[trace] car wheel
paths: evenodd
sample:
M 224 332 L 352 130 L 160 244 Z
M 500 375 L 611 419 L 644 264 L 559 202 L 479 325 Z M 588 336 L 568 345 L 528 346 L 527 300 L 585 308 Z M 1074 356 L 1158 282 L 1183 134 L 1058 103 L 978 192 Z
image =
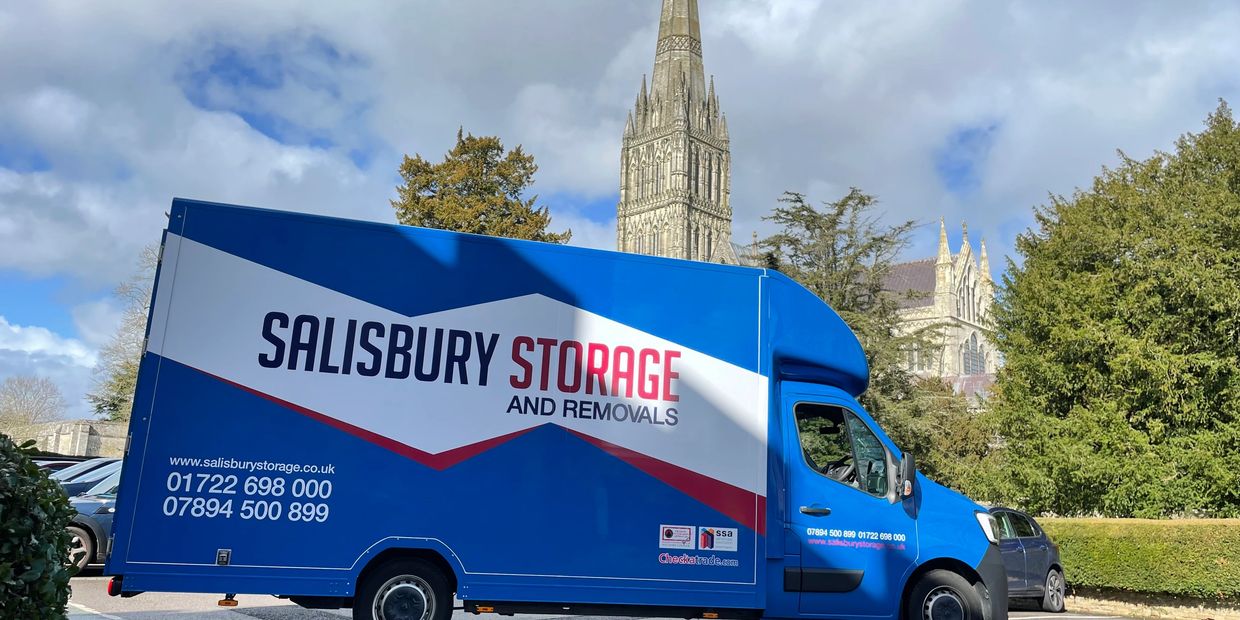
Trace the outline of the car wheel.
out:
M 70 536 L 70 544 L 68 557 L 69 563 L 80 571 L 88 566 L 94 557 L 94 545 L 88 533 L 84 530 L 75 526 L 68 526 L 67 530 Z
M 906 619 L 911 620 L 981 620 L 983 616 L 983 603 L 980 595 L 973 584 L 957 573 L 945 570 L 931 570 L 924 575 L 913 589 L 906 604 Z
M 358 585 L 353 603 L 353 620 L 448 620 L 452 613 L 453 601 L 447 578 L 438 567 L 422 559 L 410 558 L 386 562 L 367 574 Z
M 1066 589 L 1063 573 L 1057 569 L 1051 569 L 1047 574 L 1044 595 L 1041 602 L 1041 607 L 1043 611 L 1054 613 L 1059 613 L 1064 611 L 1065 607 L 1065 593 Z

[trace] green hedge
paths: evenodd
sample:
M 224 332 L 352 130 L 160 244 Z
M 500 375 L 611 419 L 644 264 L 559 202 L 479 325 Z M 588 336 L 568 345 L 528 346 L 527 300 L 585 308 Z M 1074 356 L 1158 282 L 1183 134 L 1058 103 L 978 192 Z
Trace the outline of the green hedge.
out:
M 1229 602 L 1240 600 L 1240 519 L 1188 520 L 1096 519 L 1067 519 L 1043 518 L 1037 520 L 1060 548 L 1066 579 L 1071 586 L 1159 595 L 1187 596 Z

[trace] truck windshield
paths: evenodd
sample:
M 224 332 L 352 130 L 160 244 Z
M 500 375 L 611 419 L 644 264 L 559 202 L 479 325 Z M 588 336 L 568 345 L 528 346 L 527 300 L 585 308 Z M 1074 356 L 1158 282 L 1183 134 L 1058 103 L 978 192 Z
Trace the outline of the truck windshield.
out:
M 886 450 L 870 429 L 855 415 L 841 407 L 810 403 L 799 403 L 795 410 L 799 440 L 806 463 L 817 472 L 831 479 L 876 496 L 885 496 L 888 491 Z

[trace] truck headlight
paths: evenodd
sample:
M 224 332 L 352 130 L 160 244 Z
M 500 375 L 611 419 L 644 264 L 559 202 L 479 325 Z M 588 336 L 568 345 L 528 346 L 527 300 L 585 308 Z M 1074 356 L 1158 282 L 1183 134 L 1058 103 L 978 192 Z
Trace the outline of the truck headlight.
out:
M 997 524 L 994 516 L 987 512 L 976 512 L 975 516 L 987 539 L 992 543 L 998 544 L 997 529 Z

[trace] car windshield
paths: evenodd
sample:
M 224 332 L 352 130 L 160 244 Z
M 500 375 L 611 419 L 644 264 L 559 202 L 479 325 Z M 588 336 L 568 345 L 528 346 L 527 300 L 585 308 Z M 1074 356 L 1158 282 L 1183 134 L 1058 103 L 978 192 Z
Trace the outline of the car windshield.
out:
M 113 473 L 88 490 L 84 495 L 98 496 L 111 498 L 115 497 L 120 480 L 121 472 L 118 470 Z
M 49 477 L 55 480 L 66 481 L 83 472 L 93 469 L 111 460 L 104 458 L 98 458 L 81 462 L 58 471 Z
M 97 469 L 88 472 L 68 481 L 72 483 L 87 483 L 99 481 L 120 470 L 122 463 L 121 461 L 115 461 Z

